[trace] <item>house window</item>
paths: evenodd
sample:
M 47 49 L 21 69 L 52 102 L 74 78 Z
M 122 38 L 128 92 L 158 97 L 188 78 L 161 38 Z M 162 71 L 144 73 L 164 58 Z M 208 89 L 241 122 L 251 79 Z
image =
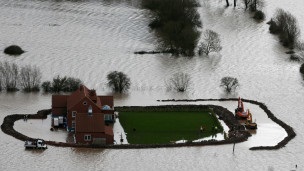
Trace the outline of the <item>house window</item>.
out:
M 93 113 L 91 104 L 88 109 L 88 115 L 92 115 Z
M 91 141 L 91 135 L 87 135 L 89 134 L 85 135 L 84 136 L 84 140 L 87 141 Z
M 75 128 L 76 127 L 76 123 L 75 120 L 72 120 L 72 128 Z
M 112 114 L 105 114 L 104 116 L 104 120 L 107 121 L 111 121 L 112 119 Z
M 87 105 L 87 102 L 85 101 L 84 100 L 83 105 Z
M 76 117 L 77 112 L 76 111 L 72 111 L 72 117 Z

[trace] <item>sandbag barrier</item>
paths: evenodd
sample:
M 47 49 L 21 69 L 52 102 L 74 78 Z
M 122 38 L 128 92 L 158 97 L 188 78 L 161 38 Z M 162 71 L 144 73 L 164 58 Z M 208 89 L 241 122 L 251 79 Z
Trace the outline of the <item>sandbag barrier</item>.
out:
M 262 109 L 264 110 L 264 111 L 270 119 L 279 125 L 284 128 L 288 135 L 281 141 L 276 145 L 274 146 L 263 146 L 251 147 L 250 150 L 275 150 L 279 149 L 283 147 L 296 136 L 296 134 L 291 126 L 288 125 L 276 117 L 274 115 L 267 107 L 264 103 L 253 100 L 246 99 L 242 99 L 243 102 L 245 102 L 257 105 Z M 158 100 L 156 101 L 163 102 L 190 102 L 209 101 L 238 101 L 238 98 L 229 98 L 225 99 L 185 99 L 177 100 L 173 99 L 163 100 Z
M 38 114 L 17 114 L 9 115 L 5 117 L 3 122 L 1 126 L 1 130 L 5 133 L 14 137 L 17 139 L 24 141 L 29 140 L 34 140 L 34 138 L 29 137 L 18 132 L 13 128 L 15 120 L 16 121 L 22 119 L 46 119 L 48 114 L 52 113 L 51 112 L 51 109 L 46 109 L 48 110 L 41 110 L 36 113 Z
M 165 106 L 148 106 L 144 107 L 140 106 L 131 106 L 115 107 L 115 110 L 120 111 L 181 111 L 179 110 L 188 111 L 193 111 L 206 110 L 212 107 L 216 114 L 222 117 L 224 121 L 230 129 L 234 129 L 236 132 L 235 136 L 230 136 L 229 139 L 217 141 L 218 140 L 212 140 L 197 142 L 176 143 L 172 144 L 132 144 L 110 145 L 91 145 L 70 143 L 51 141 L 45 141 L 46 144 L 59 147 L 69 147 L 92 148 L 97 148 L 120 149 L 131 149 L 154 148 L 179 147 L 195 146 L 218 145 L 236 143 L 247 141 L 251 135 L 248 131 L 240 130 L 239 124 L 230 111 L 220 106 L 210 105 L 169 105 Z M 9 115 L 5 117 L 1 128 L 3 132 L 16 138 L 23 141 L 30 140 L 34 140 L 34 138 L 29 137 L 18 132 L 13 128 L 15 121 L 22 119 L 27 115 L 27 119 L 46 119 L 47 115 L 51 113 L 51 109 L 47 109 L 38 111 L 37 114 L 17 114 Z

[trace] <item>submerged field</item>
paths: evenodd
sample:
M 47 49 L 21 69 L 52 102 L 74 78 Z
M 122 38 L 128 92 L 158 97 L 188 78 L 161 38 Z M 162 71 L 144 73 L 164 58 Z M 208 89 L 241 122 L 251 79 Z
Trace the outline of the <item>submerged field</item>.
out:
M 187 140 L 194 140 L 210 136 L 217 133 L 222 132 L 222 127 L 215 116 L 209 114 L 209 111 L 201 111 L 199 112 L 121 112 L 119 116 L 120 122 L 124 129 L 127 134 L 127 139 L 129 143 L 134 144 L 160 144 L 167 143 L 184 139 Z M 201 133 L 200 129 L 202 125 L 204 129 Z M 214 125 L 219 129 L 214 130 Z

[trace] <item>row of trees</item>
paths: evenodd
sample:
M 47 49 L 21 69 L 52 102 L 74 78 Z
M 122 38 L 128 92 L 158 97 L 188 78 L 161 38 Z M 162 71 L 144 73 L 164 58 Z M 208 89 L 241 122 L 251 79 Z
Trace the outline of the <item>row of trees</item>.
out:
M 185 92 L 189 87 L 191 83 L 190 75 L 189 75 L 185 73 L 175 73 L 168 81 L 167 83 L 166 81 L 167 88 L 171 90 L 172 89 L 178 92 Z M 238 86 L 239 88 L 239 83 L 237 79 L 238 78 L 230 77 L 223 77 L 221 80 L 220 87 L 222 87 L 227 94 L 231 93 L 235 91 Z
M 200 4 L 195 0 L 143 0 L 142 5 L 143 7 L 152 11 L 154 15 L 152 20 L 149 25 L 150 28 L 154 30 L 158 38 L 160 43 L 157 47 L 162 51 L 170 52 L 177 55 L 182 54 L 188 56 L 194 56 L 194 49 L 196 48 L 198 40 L 200 36 L 200 32 L 198 30 L 202 25 L 199 15 L 196 8 Z
M 257 11 L 259 7 L 260 8 L 264 7 L 264 0 L 244 0 L 240 1 L 244 4 L 246 10 L 247 9 L 249 8 L 252 11 Z M 237 4 L 237 0 L 233 0 L 233 5 L 235 8 Z M 230 6 L 229 0 L 226 0 L 226 3 L 227 7 Z
M 125 74 L 122 72 L 114 71 L 112 72 L 111 72 L 107 75 L 108 85 L 114 92 L 122 93 L 128 91 L 131 85 L 130 78 Z M 185 92 L 190 87 L 191 83 L 191 78 L 189 74 L 180 72 L 179 73 L 175 73 L 172 77 L 165 81 L 166 87 L 170 90 L 174 90 L 178 92 Z M 228 94 L 236 90 L 236 89 L 239 85 L 237 78 L 231 77 L 222 77 L 220 86 L 223 87 L 224 91 L 228 93 Z
M 4 88 L 7 91 L 18 91 L 20 87 L 23 90 L 28 92 L 33 91 L 39 91 L 40 89 L 41 75 L 42 75 L 40 70 L 35 66 L 26 65 L 26 66 L 20 68 L 14 63 L 5 62 L 3 63 L 0 62 L 0 90 L 1 92 Z
M 40 70 L 36 66 L 32 66 L 28 65 L 20 68 L 14 63 L 7 63 L 9 62 L 1 63 L 0 61 L 0 91 L 5 88 L 8 91 L 18 91 L 18 84 L 25 92 L 36 91 L 40 91 L 40 84 L 42 75 Z M 43 82 L 41 86 L 45 92 L 72 92 L 78 89 L 82 82 L 80 79 L 71 77 L 62 77 L 58 76 L 54 77 L 52 81 L 47 81 Z M 130 87 L 131 83 L 130 79 L 127 75 L 122 72 L 112 71 L 107 76 L 107 83 L 108 87 L 112 89 L 112 91 L 120 93 L 126 92 Z M 167 89 L 173 89 L 179 92 L 185 92 L 189 87 L 191 83 L 190 75 L 183 73 L 175 73 L 166 83 Z M 224 77 L 221 81 L 221 86 L 224 87 L 226 92 L 229 93 L 235 90 L 235 88 L 239 85 L 236 78 L 228 77 Z
M 0 91 L 5 90 L 8 92 L 12 92 L 17 91 L 20 89 L 26 92 L 35 92 L 40 91 L 40 87 L 42 87 L 45 92 L 70 92 L 75 91 L 79 87 L 82 82 L 81 80 L 76 78 L 70 77 L 59 77 L 61 76 L 54 77 L 52 82 L 48 81 L 43 82 L 40 86 L 41 82 L 42 74 L 39 68 L 35 66 L 28 65 L 21 67 L 14 63 L 4 62 L 5 63 L 0 62 Z

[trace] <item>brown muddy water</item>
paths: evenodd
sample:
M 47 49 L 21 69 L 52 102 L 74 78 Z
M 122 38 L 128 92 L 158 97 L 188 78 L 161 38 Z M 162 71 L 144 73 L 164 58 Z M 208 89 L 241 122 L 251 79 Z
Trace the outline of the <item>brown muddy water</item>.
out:
M 96 89 L 99 94 L 112 94 L 105 86 L 107 72 L 115 70 L 123 71 L 130 76 L 132 83 L 131 89 L 127 95 L 115 95 L 115 106 L 132 105 L 160 105 L 169 103 L 158 103 L 157 99 L 186 99 L 236 97 L 241 96 L 245 98 L 264 102 L 277 117 L 294 128 L 297 136 L 282 149 L 273 151 L 249 151 L 250 146 L 273 145 L 282 140 L 286 135 L 285 131 L 266 117 L 265 113 L 257 106 L 245 103 L 245 107 L 250 109 L 259 126 L 256 134 L 247 141 L 236 145 L 234 154 L 232 154 L 232 145 L 175 148 L 112 150 L 50 147 L 44 151 L 31 151 L 23 149 L 23 142 L 0 132 L 1 151 L 0 158 L 0 170 L 142 170 L 291 170 L 298 166 L 297 170 L 304 170 L 303 158 L 304 154 L 303 138 L 304 108 L 304 79 L 299 73 L 299 63 L 289 61 L 289 56 L 285 54 L 287 50 L 280 45 L 276 36 L 269 34 L 267 22 L 274 13 L 275 9 L 279 7 L 291 12 L 298 20 L 302 33 L 304 29 L 303 1 L 299 0 L 268 0 L 265 4 L 266 21 L 261 23 L 256 23 L 249 13 L 244 13 L 242 6 L 225 8 L 225 0 L 200 0 L 201 5 L 198 9 L 205 29 L 213 29 L 221 35 L 223 48 L 220 54 L 214 54 L 209 57 L 178 58 L 167 55 L 134 55 L 133 51 L 153 50 L 157 41 L 148 26 L 149 20 L 149 12 L 139 8 L 135 0 L 81 1 L 47 0 L 0 0 L 0 51 L 12 44 L 20 45 L 27 52 L 18 57 L 11 57 L 0 53 L 0 61 L 16 62 L 20 67 L 29 64 L 39 66 L 43 72 L 43 80 L 49 80 L 58 74 L 79 77 L 90 88 Z M 7 115 L 17 113 L 34 113 L 41 109 L 51 108 L 51 95 L 18 92 L 14 93 L 1 92 L 0 97 L 0 121 Z M 17 121 L 14 128 L 27 135 L 34 137 L 38 136 L 54 140 L 65 140 L 65 132 L 50 132 L 47 120 L 27 121 Z M 181 94 L 166 90 L 165 80 L 180 70 L 191 75 L 192 85 L 187 93 Z M 228 75 L 238 78 L 241 85 L 236 94 L 226 96 L 219 87 L 220 79 Z M 222 105 L 233 111 L 236 106 L 235 102 L 210 102 L 210 104 Z M 204 104 L 209 102 L 202 102 L 194 104 Z

